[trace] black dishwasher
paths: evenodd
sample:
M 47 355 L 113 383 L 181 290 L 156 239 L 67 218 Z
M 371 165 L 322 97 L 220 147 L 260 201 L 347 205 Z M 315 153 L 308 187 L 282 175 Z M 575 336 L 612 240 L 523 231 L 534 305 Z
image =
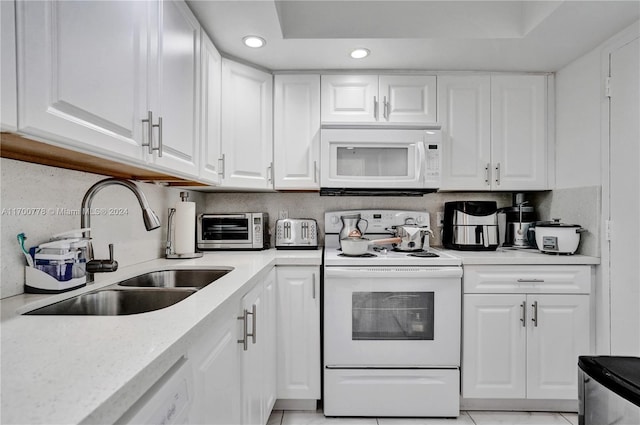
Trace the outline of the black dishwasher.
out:
M 578 364 L 579 368 L 579 425 L 640 425 L 640 358 L 636 357 L 608 356 L 580 356 Z

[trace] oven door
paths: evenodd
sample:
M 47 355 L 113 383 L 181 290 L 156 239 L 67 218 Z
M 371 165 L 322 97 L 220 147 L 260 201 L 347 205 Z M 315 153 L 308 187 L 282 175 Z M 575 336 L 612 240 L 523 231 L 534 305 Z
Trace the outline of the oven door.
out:
M 321 133 L 321 188 L 437 188 L 439 184 L 439 157 L 437 153 L 439 146 L 436 141 L 425 146 L 427 139 L 426 130 L 368 129 L 323 129 Z M 427 146 L 430 151 L 426 153 Z
M 253 243 L 253 226 L 251 214 L 224 214 L 218 215 L 204 214 L 199 217 L 198 246 L 222 247 L 227 246 L 242 246 L 251 247 Z
M 461 283 L 462 270 L 458 267 L 326 267 L 324 289 L 324 321 L 325 365 L 329 368 L 360 367 L 456 367 L 460 365 Z

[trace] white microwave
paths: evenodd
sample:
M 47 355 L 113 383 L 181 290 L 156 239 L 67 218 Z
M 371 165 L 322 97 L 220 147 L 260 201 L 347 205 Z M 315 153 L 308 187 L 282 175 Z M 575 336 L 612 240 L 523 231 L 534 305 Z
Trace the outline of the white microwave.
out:
M 441 151 L 441 132 L 440 128 L 353 127 L 335 126 L 321 129 L 321 188 L 343 189 L 430 190 L 438 189 L 440 185 Z

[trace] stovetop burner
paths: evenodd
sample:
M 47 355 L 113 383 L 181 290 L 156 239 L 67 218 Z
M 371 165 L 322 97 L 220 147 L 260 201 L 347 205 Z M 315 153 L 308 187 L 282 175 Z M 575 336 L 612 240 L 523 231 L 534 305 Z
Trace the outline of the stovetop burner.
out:
M 409 256 L 423 258 L 428 258 L 439 257 L 439 255 L 433 252 L 427 251 L 417 251 L 419 252 L 414 252 L 407 255 Z
M 365 258 L 376 257 L 378 256 L 372 253 L 366 253 L 359 255 L 350 255 L 343 253 L 338 254 L 339 257 L 360 258 Z

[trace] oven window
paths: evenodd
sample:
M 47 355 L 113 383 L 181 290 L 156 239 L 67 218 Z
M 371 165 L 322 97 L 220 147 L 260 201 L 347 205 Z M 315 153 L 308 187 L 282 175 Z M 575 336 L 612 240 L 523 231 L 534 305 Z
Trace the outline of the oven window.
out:
M 407 147 L 388 148 L 368 147 L 337 147 L 337 175 L 342 176 L 365 177 L 384 177 L 388 176 L 407 177 L 409 174 L 409 153 Z
M 202 239 L 209 241 L 231 240 L 238 241 L 246 241 L 250 240 L 249 227 L 251 221 L 247 218 L 232 218 L 216 217 L 214 218 L 203 218 L 202 223 Z
M 352 297 L 352 340 L 434 340 L 434 292 L 353 292 Z

